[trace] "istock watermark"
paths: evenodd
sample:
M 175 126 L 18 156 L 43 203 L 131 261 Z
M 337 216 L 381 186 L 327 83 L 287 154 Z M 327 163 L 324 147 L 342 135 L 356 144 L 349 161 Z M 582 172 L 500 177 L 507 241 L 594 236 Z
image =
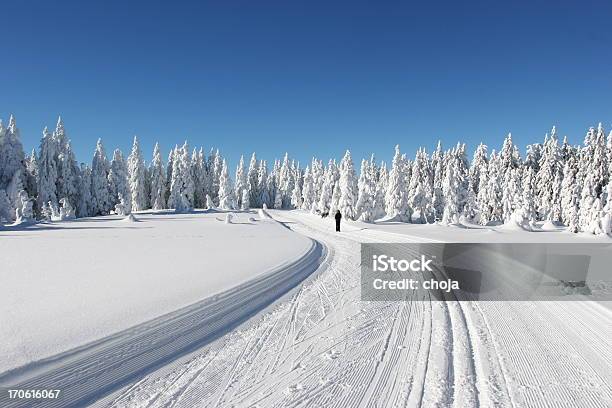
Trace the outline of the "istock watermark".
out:
M 460 243 L 386 244 L 368 243 L 361 246 L 361 299 L 369 301 L 475 300 L 592 300 L 599 301 L 612 300 L 612 274 L 609 269 L 612 264 L 612 246 L 607 244 L 582 244 Z

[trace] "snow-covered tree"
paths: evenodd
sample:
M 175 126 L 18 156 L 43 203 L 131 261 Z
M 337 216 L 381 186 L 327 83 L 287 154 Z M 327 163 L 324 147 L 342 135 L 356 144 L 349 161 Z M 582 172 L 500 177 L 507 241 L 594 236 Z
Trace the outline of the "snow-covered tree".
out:
M 79 202 L 77 205 L 77 217 L 85 217 L 94 215 L 94 210 L 92 198 L 92 185 L 91 168 L 85 164 L 81 164 L 80 174 L 81 172 Z
M 315 197 L 313 174 L 311 170 L 310 166 L 307 166 L 304 173 L 303 187 L 302 192 L 303 199 L 301 208 L 307 211 L 311 211 L 315 202 Z M 313 159 L 313 166 L 315 162 Z
M 234 192 L 231 184 L 231 180 L 229 177 L 228 168 L 225 160 L 223 160 L 221 172 L 219 180 L 219 208 L 226 210 L 233 210 L 235 207 L 235 201 Z
M 434 208 L 432 204 L 433 190 L 433 177 L 429 162 L 427 152 L 423 149 L 418 149 L 412 166 L 410 182 L 408 192 L 408 204 L 412 211 L 411 221 L 414 223 L 427 223 L 434 220 L 435 216 L 434 212 Z
M 255 153 L 252 153 L 246 177 L 248 185 L 247 190 L 249 194 L 249 198 L 250 206 L 257 208 L 261 206 L 261 198 L 263 191 L 260 189 L 266 187 L 261 187 L 260 178 L 261 170 L 258 166 L 258 162 Z
M 343 217 L 354 220 L 358 216 L 356 208 L 357 198 L 357 181 L 353 163 L 350 152 L 347 150 L 340 164 L 340 178 L 339 180 L 340 196 L 338 207 Z
M 112 203 L 108 181 L 108 176 L 110 168 L 103 144 L 101 139 L 98 139 L 94 156 L 92 161 L 91 176 L 92 214 L 95 215 L 101 215 L 108 214 L 111 209 Z
M 242 191 L 246 189 L 248 191 L 250 184 L 250 180 L 247 180 L 247 173 L 245 173 L 244 157 L 241 155 L 236 171 L 235 178 L 235 185 L 234 183 L 236 193 L 237 207 L 242 209 L 242 195 L 243 197 Z
M 460 181 L 457 172 L 457 163 L 454 161 L 450 161 L 446 167 L 445 176 L 443 183 L 443 192 L 445 199 L 445 205 L 442 220 L 442 224 L 446 225 L 459 223 L 460 210 L 459 205 L 460 197 L 459 199 Z
M 388 182 L 385 200 L 385 206 L 387 215 L 391 217 L 396 217 L 402 220 L 410 220 L 410 210 L 408 206 L 406 179 L 404 171 L 405 169 L 404 157 L 401 155 L 399 145 L 396 145 Z
M 71 204 L 75 204 L 79 202 L 80 182 L 80 169 L 68 138 L 65 129 L 62 119 L 59 117 L 52 137 L 57 145 L 57 158 L 58 178 L 56 184 L 58 198 L 66 198 Z
M 191 169 L 191 162 L 189 153 L 190 149 L 186 141 L 181 148 L 175 148 L 173 153 L 172 162 L 173 166 L 172 171 L 172 176 L 168 206 L 175 209 L 176 212 L 181 212 L 188 211 L 194 208 L 194 191 L 195 189 Z
M 160 210 L 166 208 L 166 185 L 165 174 L 159 145 L 157 142 L 154 148 L 150 171 L 151 184 L 150 189 L 150 202 L 153 210 Z
M 130 213 L 131 206 L 130 202 L 131 195 L 128 178 L 128 169 L 120 149 L 115 149 L 110 165 L 110 169 L 108 178 L 111 197 L 111 203 L 113 208 L 120 202 L 119 195 L 123 196 L 124 203 L 123 203 L 125 214 Z
M 43 135 L 40 143 L 38 163 L 39 171 L 37 182 L 38 188 L 38 207 L 42 209 L 43 205 L 50 201 L 56 203 L 58 202 L 56 184 L 58 177 L 57 159 L 58 153 L 58 145 L 51 134 L 45 126 L 43 131 Z
M 547 219 L 553 221 L 553 206 L 555 206 L 555 194 L 553 190 L 556 185 L 555 181 L 557 174 L 561 171 L 560 164 L 561 155 L 557 137 L 556 129 L 553 125 L 550 136 L 546 135 L 539 164 L 539 170 L 536 176 L 536 190 L 538 211 L 541 219 Z
M 510 221 L 516 210 L 521 209 L 521 200 L 522 196 L 521 185 L 521 174 L 518 168 L 513 168 L 511 165 L 506 167 L 503 182 L 502 201 L 503 221 L 506 222 Z
M 317 204 L 317 210 L 322 214 L 329 213 L 331 206 L 334 187 L 336 181 L 334 167 L 335 169 L 335 163 L 330 159 L 327 167 L 324 172 L 324 181 L 321 188 L 321 192 Z
M 201 208 L 205 206 L 205 200 L 207 192 L 207 180 L 208 176 L 207 171 L 206 161 L 203 149 L 200 147 L 199 151 L 194 148 L 191 159 L 191 170 L 194 187 L 194 208 Z
M 20 132 L 16 125 L 15 119 L 11 114 L 7 128 L 5 128 L 0 120 L 0 189 L 5 189 L 12 180 L 15 173 L 19 171 L 23 178 L 25 175 L 25 156 L 20 138 Z M 26 180 L 22 179 L 22 182 Z
M 292 207 L 296 209 L 297 209 L 301 208 L 303 203 L 302 198 L 302 193 L 299 182 L 300 175 L 300 171 L 295 171 L 293 175 L 294 180 L 293 184 L 294 186 L 292 190 L 291 203 Z
M 313 158 L 311 164 L 310 170 L 312 181 L 312 189 L 313 203 L 318 201 L 320 197 L 325 178 L 323 162 L 317 158 Z M 310 209 L 308 210 L 312 210 L 312 203 Z
M 271 202 L 268 175 L 267 162 L 263 159 L 258 166 L 258 172 L 256 190 L 259 193 L 255 197 L 257 207 L 263 207 L 263 205 L 270 206 Z M 252 197 L 253 190 L 250 191 Z M 253 206 L 253 203 L 250 204 Z
M 535 172 L 533 167 L 526 166 L 524 170 L 521 184 L 522 188 L 521 203 L 523 221 L 523 225 L 533 227 L 537 217 L 535 201 Z
M 37 181 L 39 177 L 39 169 L 37 156 L 36 152 L 33 148 L 31 154 L 28 158 L 27 156 L 25 165 L 26 169 L 25 185 L 25 189 L 29 197 L 33 198 L 32 203 L 33 210 L 34 212 L 34 216 L 38 216 L 40 211 L 34 198 L 38 197 L 38 186 Z
M 249 190 L 246 188 L 245 187 L 242 191 L 241 210 L 245 211 L 249 209 L 250 207 L 250 197 Z
M 576 182 L 577 172 L 577 168 L 574 157 L 570 157 L 564 166 L 562 186 L 561 187 L 561 220 L 567 225 L 570 232 L 578 232 L 579 228 L 579 216 L 578 207 L 580 200 L 580 187 Z
M 145 168 L 137 137 L 134 136 L 133 144 L 131 153 L 128 159 L 128 170 L 129 184 L 131 195 L 131 211 L 141 211 L 146 209 L 145 172 Z
M 595 192 L 595 184 L 594 180 L 595 175 L 592 173 L 588 173 L 585 178 L 581 193 L 579 208 L 579 229 L 583 232 L 593 232 L 592 226 L 592 222 L 594 218 L 593 213 L 598 211 L 595 205 L 597 200 Z
M 372 222 L 375 218 L 374 200 L 376 191 L 375 182 L 372 178 L 372 173 L 369 162 L 364 159 L 361 163 L 361 170 L 358 182 L 358 197 L 356 207 L 357 216 L 359 220 L 367 222 Z

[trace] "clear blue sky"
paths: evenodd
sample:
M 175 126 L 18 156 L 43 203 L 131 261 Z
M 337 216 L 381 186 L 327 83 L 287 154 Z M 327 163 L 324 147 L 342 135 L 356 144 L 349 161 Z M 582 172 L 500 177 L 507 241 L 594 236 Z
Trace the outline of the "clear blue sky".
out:
M 234 167 L 240 154 L 255 151 L 264 158 L 280 157 L 285 150 L 303 162 L 315 155 L 326 160 L 350 147 L 356 160 L 372 152 L 388 160 L 397 142 L 411 155 L 419 145 L 427 145 L 429 152 L 439 138 L 448 146 L 459 140 L 468 142 L 470 150 L 481 140 L 497 148 L 509 130 L 520 145 L 538 141 L 553 123 L 574 142 L 581 142 L 587 127 L 601 121 L 610 129 L 612 120 L 612 7 L 610 2 L 529 1 L 521 4 L 506 2 L 433 2 L 229 1 L 207 2 L 55 2 L 15 1 L 2 4 L 2 46 L 0 118 L 15 113 L 26 150 L 38 145 L 43 126 L 53 127 L 58 114 L 62 115 L 80 161 L 90 161 L 97 137 L 102 137 L 109 155 L 116 146 L 128 153 L 134 133 L 140 137 L 148 161 L 155 141 L 161 142 L 165 156 L 170 146 L 188 139 L 191 145 L 218 146 Z

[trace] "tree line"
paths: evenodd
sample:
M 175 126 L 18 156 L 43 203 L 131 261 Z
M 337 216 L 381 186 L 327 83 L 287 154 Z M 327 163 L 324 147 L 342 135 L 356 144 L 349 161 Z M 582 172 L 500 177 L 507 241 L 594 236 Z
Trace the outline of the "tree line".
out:
M 509 133 L 498 152 L 481 143 L 476 149 L 472 161 L 468 160 L 465 143 L 444 151 L 440 142 L 430 155 L 424 148 L 418 149 L 414 158 L 409 160 L 397 145 L 390 166 L 371 157 L 363 160 L 357 172 L 349 150 L 339 162 L 331 158 L 325 166 L 322 160 L 315 158 L 304 168 L 286 154 L 282 160 L 274 160 L 271 167 L 253 153 L 248 164 L 241 157 L 232 179 L 227 162 L 217 150 L 190 149 L 187 143 L 173 147 L 164 162 L 159 144 L 155 145 L 151 161 L 145 162 L 137 137 L 127 158 L 116 148 L 109 161 L 101 140 L 97 141 L 91 165 L 77 162 L 61 117 L 52 133 L 45 127 L 39 148 L 26 157 L 24 153 L 15 119 L 11 115 L 7 128 L 0 121 L 0 222 L 7 223 L 28 220 L 49 220 L 103 215 L 112 213 L 127 214 L 133 211 L 172 209 L 181 212 L 197 208 L 218 208 L 224 210 L 235 210 L 261 207 L 293 209 L 297 208 L 320 214 L 340 212 L 347 218 L 369 222 L 380 219 L 417 223 L 475 223 L 483 225 L 508 224 L 530 230 L 539 222 L 567 226 L 569 231 L 610 234 L 612 214 L 612 185 L 609 180 L 612 163 L 612 131 L 607 139 L 602 125 L 588 129 L 582 145 L 572 146 L 565 139 L 560 143 L 555 126 L 545 136 L 543 142 L 528 145 L 523 158 Z

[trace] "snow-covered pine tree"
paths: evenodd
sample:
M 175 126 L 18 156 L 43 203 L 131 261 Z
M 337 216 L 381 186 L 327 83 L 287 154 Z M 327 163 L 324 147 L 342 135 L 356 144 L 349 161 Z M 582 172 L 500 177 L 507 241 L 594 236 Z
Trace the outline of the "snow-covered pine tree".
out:
M 325 180 L 324 177 L 324 169 L 323 162 L 317 158 L 313 158 L 311 164 L 311 175 L 313 187 L 312 188 L 312 193 L 313 203 L 318 202 L 321 194 L 323 184 Z M 312 210 L 312 203 L 310 209 L 308 210 Z
M 243 154 L 240 157 L 239 163 L 236 169 L 235 180 L 235 186 L 237 205 L 238 208 L 242 208 L 242 195 L 243 197 L 242 191 L 246 189 L 248 191 L 250 184 L 250 180 L 247 180 L 247 175 L 245 171 L 244 158 Z
M 593 212 L 599 211 L 595 206 L 596 197 L 595 190 L 594 174 L 590 172 L 587 173 L 582 187 L 579 208 L 579 229 L 583 232 L 592 232 L 592 220 L 594 219 Z
M 459 223 L 460 210 L 459 209 L 459 188 L 460 190 L 459 182 L 459 178 L 457 175 L 457 160 L 452 160 L 448 162 L 445 171 L 445 177 L 443 183 L 443 192 L 445 199 L 445 205 L 442 220 L 442 224 L 446 225 Z M 454 157 L 454 152 L 450 154 Z
M 380 166 L 378 173 L 378 178 L 376 181 L 376 191 L 374 201 L 374 219 L 382 218 L 385 214 L 385 197 L 389 179 L 388 174 L 386 163 L 383 161 Z
M 605 197 L 605 204 L 603 208 L 604 215 L 601 221 L 602 233 L 610 235 L 612 232 L 612 182 L 609 182 L 605 188 L 603 194 L 602 192 L 602 197 Z
M 108 181 L 108 176 L 110 168 L 103 144 L 101 139 L 98 139 L 92 163 L 91 173 L 92 213 L 94 215 L 101 215 L 108 214 L 111 209 L 111 203 L 110 191 Z
M 145 168 L 137 137 L 138 136 L 134 136 L 132 150 L 127 162 L 128 170 L 128 177 L 131 196 L 131 211 L 141 211 L 146 209 L 145 174 Z
M 258 172 L 256 190 L 258 194 L 255 198 L 257 207 L 263 207 L 263 205 L 270 206 L 271 204 L 271 198 L 270 194 L 269 185 L 267 163 L 265 160 L 261 160 L 261 161 L 258 167 Z M 249 193 L 253 194 L 253 190 Z M 253 203 L 250 204 L 253 206 Z
M 408 202 L 405 169 L 404 157 L 400 154 L 400 146 L 396 144 L 395 151 L 389 176 L 385 200 L 386 214 L 390 217 L 396 217 L 401 220 L 406 221 L 410 219 L 410 210 L 408 206 Z
M 292 177 L 294 178 L 293 185 L 294 186 L 292 190 L 291 203 L 292 207 L 296 209 L 301 209 L 303 201 L 302 200 L 302 194 L 299 181 L 300 175 L 300 171 L 295 171 Z
M 151 193 L 150 200 L 152 209 L 157 210 L 166 209 L 166 184 L 164 168 L 159 144 L 156 142 L 153 153 L 153 158 L 151 163 L 150 174 L 151 180 L 150 195 Z
M 283 160 L 278 173 L 278 181 L 277 188 L 280 192 L 281 200 L 281 207 L 277 207 L 275 204 L 275 208 L 290 208 L 291 193 L 290 188 L 292 184 L 291 181 L 291 169 L 287 151 L 284 156 Z M 275 200 L 276 203 L 276 197 Z
M 488 152 L 487 154 L 488 147 L 482 143 L 480 143 L 475 151 L 474 155 L 469 172 L 469 176 L 472 182 L 472 185 L 475 193 L 478 194 L 479 189 L 480 185 L 480 178 L 482 173 L 487 172 L 488 156 L 487 158 Z
M 261 206 L 261 198 L 262 192 L 260 189 L 260 170 L 258 166 L 258 162 L 255 153 L 253 152 L 250 160 L 246 178 L 247 180 L 250 206 L 257 208 Z
M 246 188 L 245 187 L 242 191 L 241 208 L 243 211 L 249 210 L 250 206 L 250 197 L 249 190 Z
M 356 205 L 356 211 L 358 219 L 365 222 L 372 222 L 375 218 L 374 200 L 376 191 L 375 180 L 372 178 L 373 174 L 371 167 L 370 168 L 371 163 L 363 159 L 361 163 L 361 170 L 358 182 L 358 197 Z
M 444 175 L 445 163 L 445 155 L 442 149 L 442 144 L 439 140 L 436 149 L 432 155 L 431 165 L 432 179 L 432 186 L 431 190 L 432 196 L 430 201 L 433 208 L 433 221 L 441 220 L 444 207 L 444 200 L 442 191 L 442 187 L 445 174 Z
M 499 156 L 495 150 L 493 150 L 489 161 L 488 170 L 488 184 L 486 190 L 486 197 L 489 214 L 489 221 L 498 222 L 503 222 L 503 212 L 502 199 L 503 193 L 502 189 L 503 181 L 503 173 L 501 173 L 501 164 Z
M 469 162 L 467 158 L 465 143 L 457 143 L 455 150 L 454 158 L 456 165 L 456 175 L 458 182 L 458 206 L 459 214 L 463 214 L 464 206 L 467 201 L 469 182 Z
M 221 173 L 219 179 L 219 207 L 223 210 L 233 210 L 235 202 L 234 194 L 229 175 L 227 165 L 224 159 L 222 163 Z
M 129 184 L 128 169 L 120 149 L 115 149 L 110 165 L 110 169 L 108 178 L 109 182 L 109 188 L 111 196 L 111 204 L 114 208 L 119 202 L 119 194 L 123 197 L 124 202 L 123 207 L 126 214 L 129 214 L 131 210 L 131 194 Z
M 26 180 L 25 189 L 29 197 L 36 198 L 38 195 L 38 188 L 37 181 L 39 177 L 39 172 L 38 161 L 35 149 L 32 149 L 31 155 L 28 158 L 27 156 L 25 165 L 26 169 Z M 39 209 L 36 201 L 32 199 L 32 204 L 35 218 L 40 215 L 40 209 Z
M 533 167 L 529 166 L 524 167 L 521 185 L 522 189 L 521 204 L 523 223 L 526 226 L 533 227 L 536 221 L 537 216 L 535 202 L 535 172 Z
M 50 201 L 54 203 L 58 202 L 56 185 L 58 177 L 57 159 L 58 151 L 57 152 L 58 145 L 51 134 L 45 126 L 43 131 L 43 135 L 40 143 L 38 163 L 39 169 L 39 173 L 37 182 L 38 188 L 38 198 L 37 196 L 38 207 L 42 209 L 43 205 Z
M 91 168 L 83 163 L 80 170 L 81 175 L 80 184 L 80 192 L 79 196 L 80 200 L 77 204 L 77 217 L 85 217 L 92 216 L 94 213 L 92 198 L 92 185 Z
M 19 170 L 23 183 L 25 180 L 25 156 L 20 138 L 20 133 L 13 115 L 11 115 L 6 129 L 0 120 L 0 189 L 5 189 L 12 180 L 15 173 Z
M 307 166 L 304 173 L 303 189 L 302 192 L 303 199 L 301 208 L 306 211 L 311 211 L 315 202 L 315 195 L 313 179 L 313 173 L 310 166 Z M 313 158 L 312 164 L 314 167 L 315 161 Z
M 542 150 L 543 146 L 539 143 L 535 143 L 537 144 L 532 144 L 527 146 L 526 151 L 526 156 L 525 160 L 524 165 L 533 169 L 536 175 L 540 168 L 540 162 L 542 154 Z
M 603 187 L 607 185 L 609 178 L 609 174 L 605 132 L 601 122 L 599 123 L 593 142 L 593 155 L 590 159 L 590 170 L 593 174 L 594 189 L 597 198 L 600 196 L 603 190 Z
M 432 203 L 433 189 L 433 178 L 427 153 L 424 149 L 420 148 L 417 151 L 412 167 L 409 189 L 408 190 L 408 204 L 412 210 L 411 222 L 416 223 L 427 223 L 434 220 L 435 216 Z
M 321 215 L 322 214 L 329 213 L 331 205 L 334 186 L 335 179 L 333 169 L 334 163 L 330 158 L 328 165 L 324 171 L 324 181 L 321 187 L 321 192 L 318 198 L 317 205 L 317 209 Z
M 172 179 L 172 172 L 174 167 L 174 163 L 173 163 L 175 155 L 175 151 L 179 148 L 175 145 L 174 149 L 170 149 L 166 169 L 166 178 L 165 176 L 166 184 L 166 192 L 165 201 L 167 204 L 168 208 L 174 208 L 170 204 L 171 187 Z
M 69 140 L 66 134 L 65 128 L 61 118 L 59 116 L 56 127 L 52 137 L 57 145 L 57 157 L 56 157 L 58 172 L 58 178 L 56 184 L 58 199 L 66 198 L 72 207 L 76 205 L 80 200 L 79 196 L 80 188 L 80 169 L 76 159 Z
M 340 181 L 339 179 L 340 197 L 338 208 L 342 215 L 348 219 L 355 220 L 358 215 L 356 210 L 357 196 L 357 181 L 353 163 L 350 152 L 347 150 L 340 165 Z
M 20 190 L 16 190 L 10 186 L 14 187 L 18 184 L 23 189 L 26 184 L 26 178 L 25 155 L 21 141 L 19 129 L 17 128 L 15 118 L 11 114 L 8 127 L 5 128 L 0 120 L 0 189 L 4 189 L 10 204 L 9 212 L 11 213 L 11 221 L 15 219 L 16 210 L 21 204 L 21 199 Z M 15 180 L 15 174 L 19 174 L 19 180 Z
M 561 188 L 561 195 L 560 199 L 561 205 L 561 220 L 565 225 L 569 225 L 570 215 L 577 210 L 576 209 L 577 202 L 576 200 L 578 187 L 576 182 L 577 170 L 576 159 L 572 156 L 570 156 L 564 167 Z
M 206 198 L 205 185 L 206 180 L 204 176 L 206 167 L 204 155 L 202 147 L 200 147 L 199 151 L 194 147 L 191 158 L 191 172 L 194 185 L 194 196 L 193 200 L 194 208 L 203 208 L 205 204 L 205 196 Z
M 195 186 L 191 170 L 190 149 L 186 140 L 180 150 L 180 163 L 182 182 L 181 198 L 183 201 L 183 209 L 190 210 L 194 208 L 194 202 Z
M 512 136 L 509 132 L 507 136 L 504 140 L 502 148 L 499 155 L 500 159 L 500 165 L 504 175 L 508 168 L 514 169 L 518 168 L 521 162 L 519 153 L 517 148 L 512 141 Z
M 546 135 L 542 150 L 542 154 L 539 164 L 540 168 L 536 175 L 536 192 L 538 212 L 541 219 L 546 219 L 552 221 L 558 221 L 553 218 L 553 208 L 556 204 L 554 191 L 557 174 L 562 171 L 562 166 L 560 169 L 561 158 L 561 154 L 558 142 L 556 127 L 553 126 L 550 136 Z
M 223 159 L 220 154 L 218 148 L 214 153 L 212 165 L 212 169 L 211 186 L 210 192 L 211 196 L 216 203 L 220 202 L 219 201 L 220 176 L 221 177 Z
M 514 213 L 522 207 L 521 202 L 522 195 L 521 186 L 521 173 L 519 168 L 514 168 L 511 166 L 507 166 L 505 172 L 503 182 L 502 201 L 503 221 L 506 223 L 513 219 Z

